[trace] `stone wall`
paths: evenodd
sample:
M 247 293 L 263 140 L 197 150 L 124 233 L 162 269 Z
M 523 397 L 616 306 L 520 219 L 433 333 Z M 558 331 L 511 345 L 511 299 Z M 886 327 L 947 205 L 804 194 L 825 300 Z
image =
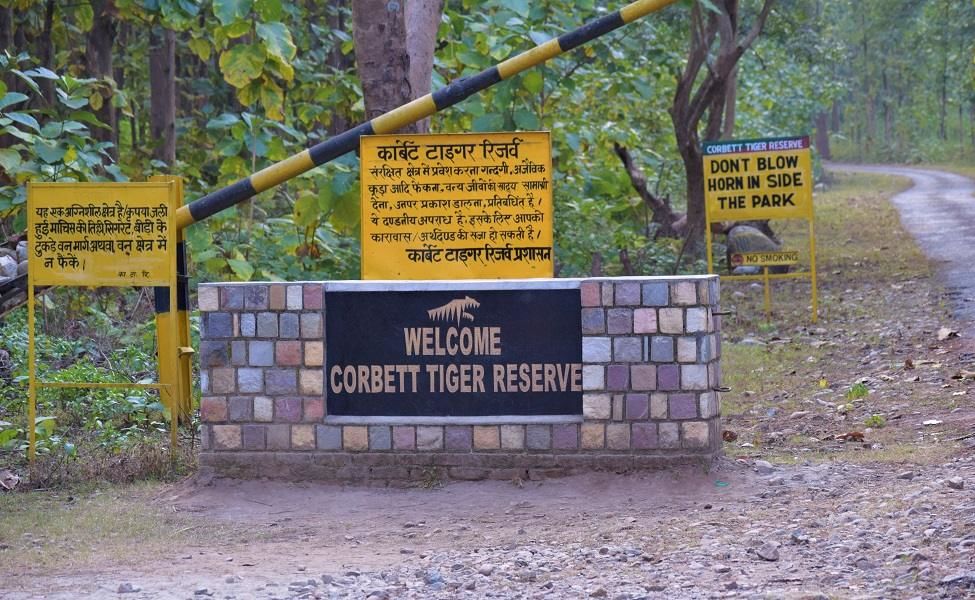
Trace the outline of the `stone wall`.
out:
M 324 282 L 208 284 L 199 285 L 202 452 L 200 463 L 228 476 L 357 480 L 424 480 L 432 478 L 531 478 L 594 469 L 630 470 L 687 462 L 707 462 L 720 451 L 720 319 L 712 314 L 718 307 L 718 277 L 714 276 L 605 278 L 572 280 L 578 287 L 582 306 L 583 414 L 547 417 L 331 417 L 326 414 L 324 379 Z M 492 282 L 470 282 L 471 289 L 486 289 Z M 410 282 L 383 284 L 396 290 Z

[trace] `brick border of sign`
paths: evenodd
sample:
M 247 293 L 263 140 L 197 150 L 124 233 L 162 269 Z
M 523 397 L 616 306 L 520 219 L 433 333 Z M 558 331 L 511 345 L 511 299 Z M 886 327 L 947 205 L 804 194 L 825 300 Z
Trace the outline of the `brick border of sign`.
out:
M 200 313 L 201 465 L 223 476 L 297 479 L 415 481 L 432 478 L 479 479 L 535 478 L 593 470 L 631 471 L 685 463 L 708 463 L 720 453 L 720 330 L 718 277 L 709 276 L 641 277 L 470 282 L 320 282 L 200 284 L 198 298 Z M 373 291 L 416 289 L 464 289 L 579 288 L 582 309 L 583 403 L 582 415 L 565 417 L 331 417 L 326 414 L 324 392 L 324 287 Z

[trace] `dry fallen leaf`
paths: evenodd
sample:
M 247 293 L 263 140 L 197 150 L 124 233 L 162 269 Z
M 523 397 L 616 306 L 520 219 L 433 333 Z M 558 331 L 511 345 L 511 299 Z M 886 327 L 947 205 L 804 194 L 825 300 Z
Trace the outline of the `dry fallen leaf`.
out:
M 731 430 L 723 430 L 722 435 L 722 439 L 726 442 L 731 442 L 735 441 L 738 437 L 737 433 Z
M 833 439 L 838 440 L 845 441 L 843 442 L 849 441 L 864 442 L 864 433 L 857 431 L 852 431 L 842 434 L 836 435 Z
M 7 491 L 14 490 L 20 482 L 20 478 L 12 472 L 8 470 L 0 471 L 0 488 L 1 488 Z
M 905 370 L 909 370 L 914 369 L 914 364 L 913 359 L 909 358 L 905 360 L 904 367 Z

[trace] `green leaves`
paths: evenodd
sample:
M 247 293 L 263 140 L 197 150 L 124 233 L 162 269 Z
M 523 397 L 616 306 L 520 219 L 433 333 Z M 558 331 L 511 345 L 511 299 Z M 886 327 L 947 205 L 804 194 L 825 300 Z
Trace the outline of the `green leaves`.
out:
M 266 51 L 270 55 L 278 58 L 285 62 L 290 62 L 296 57 L 297 49 L 292 39 L 290 31 L 280 22 L 259 23 L 255 29 L 258 36 L 265 44 Z
M 243 88 L 262 75 L 266 57 L 264 49 L 260 46 L 252 44 L 239 44 L 222 53 L 219 62 L 220 67 L 225 80 L 236 88 Z
M 249 13 L 253 4 L 252 0 L 213 0 L 213 12 L 222 25 L 226 27 L 239 19 L 241 19 Z
M 0 98 L 0 112 L 8 107 L 28 100 L 28 96 L 24 94 L 16 92 L 10 92 L 4 94 L 2 98 Z

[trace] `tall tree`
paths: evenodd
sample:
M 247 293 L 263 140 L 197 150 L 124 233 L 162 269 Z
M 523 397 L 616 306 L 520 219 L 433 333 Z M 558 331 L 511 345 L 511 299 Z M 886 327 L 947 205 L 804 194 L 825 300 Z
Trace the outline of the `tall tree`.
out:
M 354 38 L 356 63 L 362 85 L 367 119 L 371 119 L 413 99 L 429 93 L 436 37 L 443 9 L 443 0 L 353 0 Z M 429 130 L 429 119 L 403 128 L 408 132 L 425 132 Z
M 114 0 L 92 0 L 93 17 L 92 26 L 87 35 L 85 59 L 88 73 L 95 78 L 113 78 L 113 51 L 118 29 Z M 96 115 L 108 128 L 95 128 L 92 132 L 94 138 L 100 141 L 108 141 L 113 143 L 113 147 L 110 151 L 114 159 L 118 160 L 117 137 L 117 112 L 110 98 L 101 100 L 101 105 L 96 107 Z
M 761 8 L 744 34 L 740 32 L 739 0 L 720 0 L 703 9 L 701 3 L 695 3 L 691 9 L 690 42 L 686 64 L 678 77 L 674 98 L 670 110 L 678 151 L 684 166 L 686 178 L 687 216 L 686 234 L 689 247 L 693 253 L 701 252 L 705 225 L 704 178 L 699 129 L 702 119 L 707 116 L 703 139 L 718 139 L 726 112 L 728 85 L 739 60 L 759 36 L 769 15 L 775 0 L 763 0 Z
M 152 24 L 149 39 L 150 118 L 150 128 L 154 158 L 164 161 L 171 167 L 175 165 L 176 153 L 176 134 L 175 130 L 176 96 L 175 31 L 158 24 Z

